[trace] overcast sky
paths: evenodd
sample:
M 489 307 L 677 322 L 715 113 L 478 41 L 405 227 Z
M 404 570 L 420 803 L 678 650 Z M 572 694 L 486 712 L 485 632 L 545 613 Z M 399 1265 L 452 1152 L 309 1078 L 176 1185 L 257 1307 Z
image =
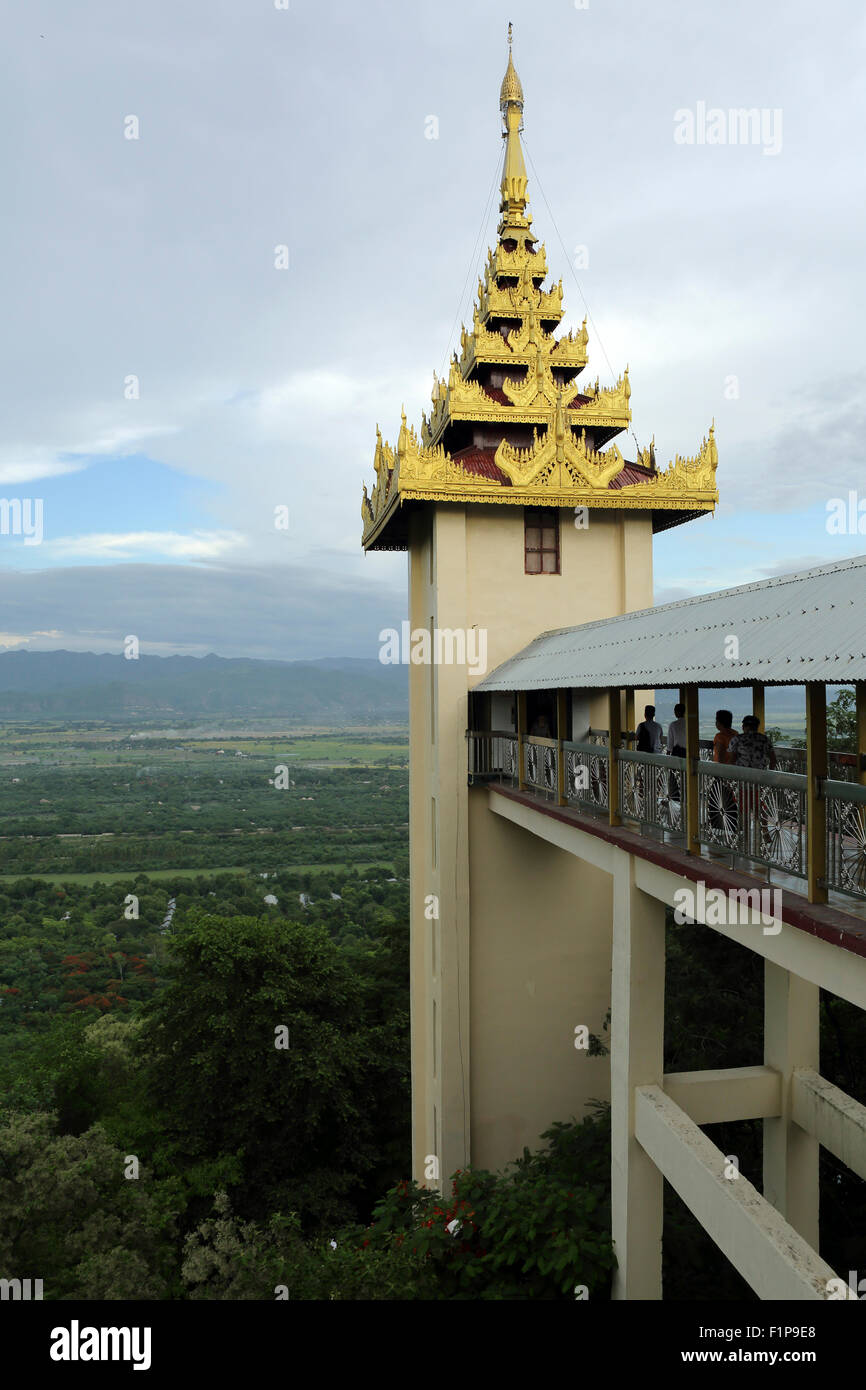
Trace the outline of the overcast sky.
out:
M 515 22 L 514 60 L 524 87 L 531 209 L 555 279 L 562 274 L 570 327 L 591 311 L 588 379 L 609 382 L 629 363 L 634 432 L 642 445 L 655 435 L 658 461 L 696 452 L 713 416 L 720 456 L 718 513 L 660 535 L 654 548 L 657 602 L 861 553 L 866 539 L 827 531 L 827 503 L 866 485 L 866 335 L 864 331 L 864 8 L 853 0 L 654 0 L 546 0 L 417 3 L 284 0 L 33 1 L 6 9 L 0 129 L 5 184 L 0 239 L 3 282 L 0 497 L 43 501 L 43 543 L 0 534 L 0 645 L 120 651 L 124 635 L 136 632 L 145 652 L 287 657 L 378 654 L 378 631 L 405 616 L 406 556 L 360 555 L 360 484 L 371 481 L 376 422 L 393 442 L 402 404 L 416 425 L 470 308 L 480 263 L 495 235 L 496 205 L 482 218 L 502 156 L 498 93 L 507 57 L 505 25 Z M 702 142 L 700 111 L 763 109 L 766 134 L 755 143 Z M 695 142 L 679 143 L 685 112 L 695 114 Z M 286 245 L 289 268 L 276 268 L 275 247 Z M 274 526 L 278 506 L 288 508 L 288 529 Z

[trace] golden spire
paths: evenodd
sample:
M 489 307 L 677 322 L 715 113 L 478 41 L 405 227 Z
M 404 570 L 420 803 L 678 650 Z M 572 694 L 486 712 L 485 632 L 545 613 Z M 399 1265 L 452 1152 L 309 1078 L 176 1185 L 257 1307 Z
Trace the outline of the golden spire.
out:
M 502 177 L 500 211 L 509 215 L 522 217 L 526 206 L 527 176 L 520 139 L 523 107 L 523 90 L 511 55 L 512 26 L 509 22 L 508 31 L 509 53 L 507 69 L 500 88 L 500 108 L 505 128 L 503 133 L 506 143 Z

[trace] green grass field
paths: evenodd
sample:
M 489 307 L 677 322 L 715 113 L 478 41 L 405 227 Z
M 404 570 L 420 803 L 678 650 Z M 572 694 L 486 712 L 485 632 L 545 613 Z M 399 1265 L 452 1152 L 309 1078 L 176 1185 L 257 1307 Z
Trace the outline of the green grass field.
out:
M 135 871 L 124 872 L 80 873 L 71 872 L 54 874 L 46 873 L 22 875 L 0 874 L 0 883 L 13 883 L 24 877 L 55 884 L 77 884 L 90 885 L 97 883 L 129 882 L 139 875 Z M 172 880 L 202 876 L 212 878 L 221 875 L 246 875 L 249 871 L 242 867 L 204 867 L 200 868 L 164 868 L 139 871 L 142 875 L 153 881 Z M 277 872 L 281 874 L 304 873 L 324 873 L 364 868 L 391 869 L 391 865 L 377 862 L 371 859 L 369 863 L 332 862 L 325 864 L 302 864 L 288 866 Z

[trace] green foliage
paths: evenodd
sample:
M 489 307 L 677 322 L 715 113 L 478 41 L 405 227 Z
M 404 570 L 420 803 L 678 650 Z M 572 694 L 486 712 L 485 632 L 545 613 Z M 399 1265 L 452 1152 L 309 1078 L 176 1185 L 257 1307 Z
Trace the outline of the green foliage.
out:
M 181 1275 L 189 1298 L 195 1300 L 255 1300 L 285 1298 L 292 1300 L 350 1300 L 379 1301 L 416 1297 L 421 1275 L 421 1259 L 396 1250 L 374 1251 L 363 1248 L 355 1232 L 345 1238 L 341 1232 L 333 1248 L 330 1240 L 304 1241 L 298 1216 L 273 1216 L 262 1226 L 236 1218 L 226 1192 L 216 1192 L 213 1213 L 186 1237 Z
M 57 1136 L 50 1114 L 11 1115 L 0 1127 L 0 1263 L 6 1277 L 43 1278 L 45 1299 L 157 1299 L 170 1296 L 174 1255 L 173 1232 L 179 1205 L 178 1184 L 169 1180 L 158 1184 L 143 1165 L 137 1179 L 125 1178 L 126 1153 L 110 1143 L 101 1127 L 95 1126 L 78 1136 Z
M 234 1198 L 247 1216 L 278 1210 L 301 1210 L 307 1230 L 353 1218 L 367 1182 L 381 1179 L 382 1155 L 393 1148 L 394 1098 L 401 1098 L 404 1143 L 407 1106 L 407 1016 L 404 1008 L 395 1013 L 373 977 L 365 979 L 357 958 L 345 955 L 322 927 L 270 918 L 235 917 L 226 919 L 193 913 L 176 934 L 167 985 L 147 1020 L 142 1038 L 152 1093 L 162 1112 L 173 1160 L 183 1165 L 235 1156 L 244 1171 Z M 289 1027 L 289 1049 L 275 1047 L 276 1029 Z
M 608 1297 L 615 1261 L 610 1234 L 609 1185 L 609 1119 L 605 1107 L 597 1115 L 569 1125 L 558 1123 L 543 1135 L 547 1148 L 516 1161 L 500 1174 L 470 1169 L 453 1175 L 450 1199 L 403 1180 L 375 1207 L 373 1223 L 361 1242 L 375 1252 L 408 1251 L 425 1261 L 414 1296 L 423 1298 L 500 1300 L 513 1299 L 574 1299 L 576 1286 L 586 1286 L 590 1298 Z
M 851 753 L 856 752 L 856 711 L 854 690 L 849 687 L 842 687 L 827 708 L 828 747 L 832 749 Z

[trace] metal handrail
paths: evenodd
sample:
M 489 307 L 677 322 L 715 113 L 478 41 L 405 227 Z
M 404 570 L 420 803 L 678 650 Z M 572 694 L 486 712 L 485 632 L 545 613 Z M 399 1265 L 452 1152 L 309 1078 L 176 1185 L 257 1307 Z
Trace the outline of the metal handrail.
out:
M 726 780 L 799 791 L 805 788 L 807 781 L 805 774 L 799 774 L 747 767 L 734 764 L 711 763 L 698 760 L 698 774 L 705 777 L 717 777 Z
M 642 763 L 649 765 L 662 767 L 674 771 L 686 771 L 687 759 L 679 756 L 641 752 L 634 750 L 616 749 L 615 756 L 617 761 Z
M 563 748 L 567 751 L 583 752 L 596 757 L 607 757 L 607 751 L 604 746 L 594 743 L 579 741 L 563 741 Z
M 828 778 L 819 780 L 819 796 L 828 800 L 836 799 L 849 801 L 861 805 L 866 805 L 866 787 L 860 784 L 834 780 Z

